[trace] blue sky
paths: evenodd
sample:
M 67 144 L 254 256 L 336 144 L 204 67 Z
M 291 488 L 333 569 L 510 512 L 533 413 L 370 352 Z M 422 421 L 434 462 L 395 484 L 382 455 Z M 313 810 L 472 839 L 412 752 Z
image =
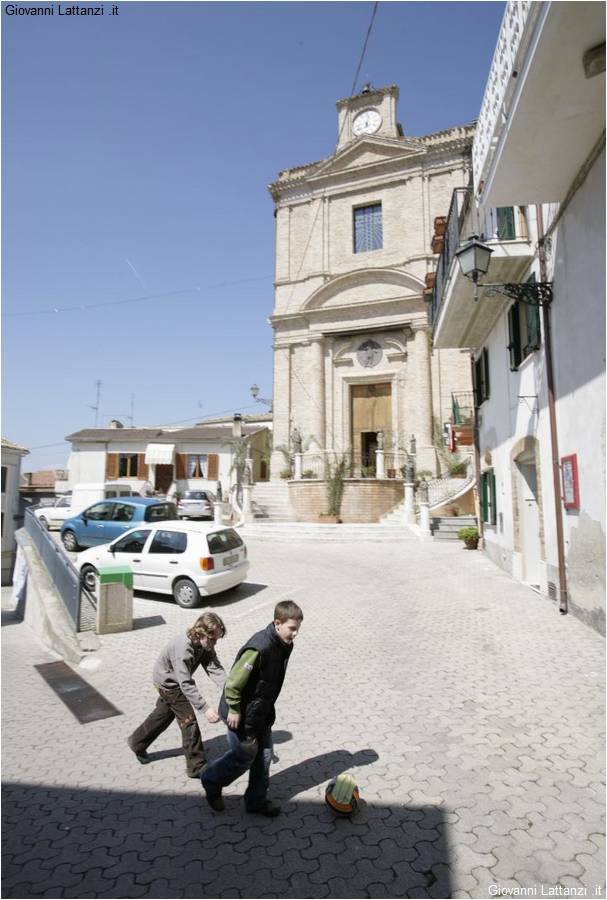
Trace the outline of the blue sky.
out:
M 134 394 L 134 425 L 189 424 L 207 415 L 255 408 L 248 389 L 256 381 L 266 398 L 272 391 L 272 333 L 267 321 L 273 306 L 274 207 L 266 188 L 281 169 L 320 159 L 334 151 L 337 137 L 336 101 L 349 95 L 374 4 L 370 3 L 119 2 L 116 17 L 107 2 L 104 16 L 59 16 L 56 2 L 54 16 L 7 15 L 8 4 L 2 2 L 2 88 L 3 436 L 32 449 L 23 470 L 65 465 L 70 446 L 61 442 L 69 432 L 94 425 L 95 382 L 102 381 L 98 424 L 117 416 L 127 424 Z M 406 134 L 415 136 L 470 122 L 478 115 L 505 3 L 381 2 L 356 86 L 399 84 L 399 117 Z

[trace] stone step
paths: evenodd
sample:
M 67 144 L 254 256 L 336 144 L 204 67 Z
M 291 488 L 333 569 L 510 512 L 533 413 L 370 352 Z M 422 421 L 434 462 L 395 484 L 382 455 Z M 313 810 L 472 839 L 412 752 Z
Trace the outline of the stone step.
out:
M 373 523 L 341 524 L 336 525 L 316 523 L 288 522 L 267 522 L 258 520 L 240 527 L 244 539 L 288 541 L 368 541 L 399 542 L 418 539 L 416 532 L 404 525 L 398 526 L 387 526 Z
M 464 527 L 471 527 L 477 525 L 476 517 L 472 516 L 460 516 L 458 517 L 431 517 L 431 528 L 433 536 L 435 540 L 459 540 L 458 535 L 459 530 Z

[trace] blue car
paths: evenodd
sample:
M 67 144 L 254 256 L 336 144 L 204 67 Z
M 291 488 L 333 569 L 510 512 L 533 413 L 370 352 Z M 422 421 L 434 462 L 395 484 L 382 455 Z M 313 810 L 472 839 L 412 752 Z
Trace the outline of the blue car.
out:
M 154 523 L 165 520 L 178 520 L 176 507 L 172 502 L 151 498 L 136 497 L 134 496 L 97 502 L 77 515 L 65 520 L 61 528 L 61 537 L 64 547 L 71 552 L 111 542 L 130 529 L 142 523 Z

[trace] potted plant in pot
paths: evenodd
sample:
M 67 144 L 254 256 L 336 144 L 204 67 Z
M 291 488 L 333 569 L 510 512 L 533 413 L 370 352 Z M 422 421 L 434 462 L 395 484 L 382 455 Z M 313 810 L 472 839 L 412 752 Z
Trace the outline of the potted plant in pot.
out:
M 479 538 L 479 530 L 474 526 L 466 526 L 459 530 L 457 535 L 459 539 L 464 541 L 465 547 L 467 549 L 477 549 Z

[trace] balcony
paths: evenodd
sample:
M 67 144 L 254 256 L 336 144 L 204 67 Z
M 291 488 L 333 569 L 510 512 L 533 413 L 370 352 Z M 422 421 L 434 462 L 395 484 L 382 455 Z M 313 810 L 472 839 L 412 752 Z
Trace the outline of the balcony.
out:
M 515 2 L 509 1 L 506 7 L 477 123 L 472 153 L 476 196 L 483 206 L 527 205 L 562 201 L 575 177 L 605 128 L 605 80 L 604 69 L 605 9 L 603 3 L 535 2 Z
M 434 345 L 437 349 L 456 348 L 477 348 L 481 346 L 503 310 L 511 302 L 502 295 L 491 296 L 486 302 L 475 302 L 472 282 L 461 274 L 455 253 L 473 232 L 477 234 L 494 250 L 491 259 L 491 282 L 516 282 L 522 280 L 534 255 L 533 247 L 529 239 L 529 225 L 525 208 L 511 206 L 477 211 L 471 202 L 471 189 L 456 189 L 453 194 L 445 231 L 444 245 L 438 261 L 432 301 L 432 314 Z M 482 301 L 484 292 L 481 286 L 478 293 Z

